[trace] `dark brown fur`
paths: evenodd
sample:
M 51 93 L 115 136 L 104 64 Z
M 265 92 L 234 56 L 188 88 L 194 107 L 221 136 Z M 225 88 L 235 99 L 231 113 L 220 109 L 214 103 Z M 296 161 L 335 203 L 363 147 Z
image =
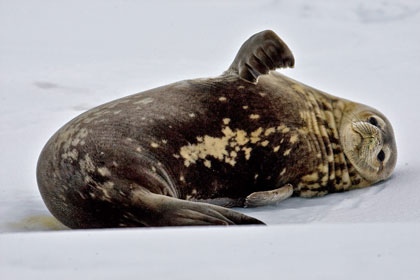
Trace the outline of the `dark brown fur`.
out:
M 287 188 L 281 187 L 293 185 L 293 195 L 314 196 L 348 189 L 352 182 L 346 181 L 344 175 L 353 169 L 345 159 L 337 134 L 337 124 L 341 116 L 334 113 L 339 100 L 278 74 L 261 75 L 277 67 L 293 66 L 294 60 L 289 48 L 270 30 L 255 35 L 243 45 L 228 71 L 216 78 L 182 81 L 123 98 L 95 108 L 75 118 L 58 131 L 48 142 L 40 155 L 37 171 L 38 184 L 44 201 L 52 213 L 67 226 L 75 228 L 186 225 L 262 223 L 255 219 L 225 208 L 201 202 L 231 206 L 261 205 L 266 200 L 272 202 L 270 190 L 279 189 L 278 193 L 286 193 Z M 212 155 L 210 142 L 218 147 Z M 356 173 L 351 179 L 359 180 Z M 264 192 L 253 196 L 257 192 Z

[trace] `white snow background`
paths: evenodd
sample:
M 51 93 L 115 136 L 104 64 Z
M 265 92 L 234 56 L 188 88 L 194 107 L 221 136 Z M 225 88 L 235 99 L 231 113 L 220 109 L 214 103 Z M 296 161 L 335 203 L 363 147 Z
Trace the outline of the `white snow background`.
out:
M 24 1 L 0 0 L 0 279 L 46 279 L 59 277 L 63 279 L 109 279 L 135 277 L 142 279 L 337 279 L 420 279 L 420 124 L 420 2 L 415 0 L 363 0 L 233 1 L 146 1 L 122 0 Z M 397 140 L 399 157 L 395 172 L 391 179 L 368 188 L 314 199 L 291 198 L 276 205 L 254 209 L 236 209 L 266 222 L 268 226 L 260 226 L 69 231 L 52 219 L 38 192 L 35 174 L 37 158 L 43 146 L 52 134 L 66 122 L 89 108 L 134 93 L 184 79 L 217 76 L 229 66 L 241 44 L 251 35 L 265 29 L 272 29 L 288 44 L 296 57 L 295 69 L 279 71 L 299 81 L 332 94 L 369 105 L 382 111 L 392 122 Z

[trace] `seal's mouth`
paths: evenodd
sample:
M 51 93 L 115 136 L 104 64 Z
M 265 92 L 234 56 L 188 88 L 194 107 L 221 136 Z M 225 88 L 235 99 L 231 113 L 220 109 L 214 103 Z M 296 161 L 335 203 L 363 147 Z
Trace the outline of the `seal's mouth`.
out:
M 380 140 L 380 130 L 376 127 L 372 125 L 369 123 L 362 121 L 358 121 L 356 122 L 352 122 L 352 130 L 359 134 L 363 139 L 372 139 L 373 142 Z
M 351 129 L 347 130 L 346 132 L 345 139 L 347 146 L 351 148 L 351 150 L 356 151 L 362 150 L 361 149 L 362 144 L 363 146 L 363 141 L 365 138 L 364 134 L 361 131 L 354 122 L 353 124 L 352 122 Z
M 351 160 L 354 165 L 361 175 L 367 180 L 372 181 L 372 174 L 380 174 L 384 167 L 382 162 L 377 160 L 378 155 L 380 152 L 382 144 L 381 130 L 367 122 L 359 121 L 356 122 L 352 122 L 351 128 L 351 133 L 353 136 L 349 138 L 352 142 L 351 144 L 352 150 L 353 155 Z M 369 176 L 365 176 L 363 175 L 369 174 Z
M 376 127 L 368 123 L 364 122 L 353 122 L 352 125 L 352 131 L 356 133 L 360 139 L 358 145 L 356 146 L 361 154 L 360 156 L 365 157 L 369 157 L 373 154 L 377 153 L 382 145 L 382 139 L 380 130 Z

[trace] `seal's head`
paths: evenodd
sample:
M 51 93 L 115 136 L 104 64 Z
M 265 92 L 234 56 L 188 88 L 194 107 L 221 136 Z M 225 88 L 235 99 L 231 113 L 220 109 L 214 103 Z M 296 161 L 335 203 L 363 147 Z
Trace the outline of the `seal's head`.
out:
M 385 116 L 373 108 L 358 103 L 348 102 L 345 107 L 339 128 L 340 139 L 345 155 L 360 175 L 370 184 L 389 178 L 396 164 L 397 156 L 397 149 L 393 130 L 391 125 Z

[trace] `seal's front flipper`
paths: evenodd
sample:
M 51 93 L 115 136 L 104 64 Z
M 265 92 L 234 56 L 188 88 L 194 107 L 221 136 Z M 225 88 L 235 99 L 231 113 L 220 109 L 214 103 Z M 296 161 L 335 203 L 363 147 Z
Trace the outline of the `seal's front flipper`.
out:
M 193 202 L 157 194 L 152 193 L 145 191 L 137 193 L 134 203 L 138 205 L 139 209 L 138 214 L 134 213 L 134 219 L 146 226 L 174 226 L 205 225 L 224 225 L 247 224 L 265 224 L 256 219 L 238 212 L 222 207 L 205 203 Z
M 268 191 L 255 192 L 249 195 L 245 200 L 244 208 L 245 207 L 254 207 L 263 206 L 275 203 L 286 199 L 292 196 L 293 192 L 293 187 L 290 183 L 280 188 Z
M 229 69 L 224 73 L 229 74 L 236 74 L 241 78 L 252 83 L 256 83 L 259 76 L 277 68 L 294 67 L 294 58 L 292 53 L 286 44 L 271 30 L 267 30 L 258 33 L 252 36 L 242 45 Z

